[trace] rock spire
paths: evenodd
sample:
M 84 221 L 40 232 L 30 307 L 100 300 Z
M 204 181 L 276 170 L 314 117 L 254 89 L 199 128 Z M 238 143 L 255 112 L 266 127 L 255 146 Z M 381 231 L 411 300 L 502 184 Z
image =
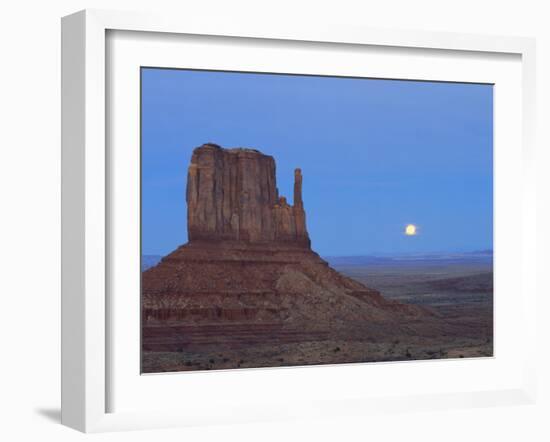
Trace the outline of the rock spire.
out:
M 193 151 L 187 179 L 188 237 L 190 242 L 199 240 L 218 241 L 240 241 L 252 243 L 273 242 L 281 242 L 309 248 L 310 242 L 306 227 L 305 214 L 302 197 L 302 176 L 300 168 L 295 170 L 294 205 L 289 205 L 284 196 L 279 196 L 276 185 L 275 162 L 273 158 L 254 149 L 240 148 L 225 149 L 215 144 L 210 143 L 199 147 Z

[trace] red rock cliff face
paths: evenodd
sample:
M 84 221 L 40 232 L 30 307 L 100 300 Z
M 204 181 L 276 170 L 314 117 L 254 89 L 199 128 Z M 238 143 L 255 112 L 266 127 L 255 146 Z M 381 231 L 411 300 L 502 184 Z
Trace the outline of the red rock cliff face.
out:
M 206 144 L 194 150 L 188 172 L 187 189 L 188 221 L 188 236 L 190 242 L 198 240 L 218 241 L 223 240 L 240 241 L 253 243 L 272 242 L 284 242 L 310 248 L 310 241 L 307 231 L 301 191 L 302 187 L 302 177 L 300 169 L 295 170 L 294 207 L 288 204 L 285 197 L 279 197 L 276 185 L 275 162 L 273 158 L 256 150 L 243 148 L 225 149 L 213 144 Z

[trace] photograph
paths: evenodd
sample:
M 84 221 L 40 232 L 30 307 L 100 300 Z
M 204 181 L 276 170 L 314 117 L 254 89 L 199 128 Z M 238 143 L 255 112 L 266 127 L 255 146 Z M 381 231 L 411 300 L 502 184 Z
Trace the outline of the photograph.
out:
M 493 84 L 276 73 L 163 68 L 140 67 L 140 152 L 141 294 L 141 362 L 141 373 L 170 372 L 493 357 Z
M 171 1 L 90 0 L 86 2 L 22 0 L 4 3 L 0 17 L 5 67 L 1 71 L 3 228 L 1 413 L 0 442 L 149 442 L 156 437 L 165 442 L 351 442 L 368 437 L 381 442 L 550 442 L 550 319 L 550 259 L 550 82 L 550 34 L 548 1 L 443 3 L 432 0 L 379 2 L 291 0 Z

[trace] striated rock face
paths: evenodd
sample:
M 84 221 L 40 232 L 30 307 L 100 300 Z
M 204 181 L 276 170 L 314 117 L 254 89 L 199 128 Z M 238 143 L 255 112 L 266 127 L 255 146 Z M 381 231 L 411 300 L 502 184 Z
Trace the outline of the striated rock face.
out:
M 289 242 L 306 247 L 311 246 L 306 227 L 301 193 L 302 177 L 299 168 L 295 173 L 294 206 L 288 205 L 285 197 L 279 197 L 276 185 L 275 162 L 273 158 L 256 150 L 240 148 L 224 149 L 214 144 L 206 144 L 194 150 L 188 172 L 187 189 L 188 223 L 188 235 L 190 243 L 197 240 L 232 240 L 252 243 L 263 242 Z
M 431 334 L 437 329 L 437 320 L 425 309 L 387 300 L 377 292 L 335 271 L 311 249 L 302 194 L 302 174 L 300 168 L 295 170 L 294 205 L 289 205 L 284 197 L 277 194 L 274 158 L 252 149 L 224 149 L 214 144 L 206 144 L 194 150 L 188 172 L 187 194 L 189 242 L 163 258 L 162 262 L 142 273 L 142 349 L 147 352 L 204 352 L 206 347 L 231 352 L 237 360 L 252 347 L 281 346 L 291 343 L 332 341 L 336 338 L 376 342 L 392 339 L 397 332 L 408 334 L 419 332 L 419 317 L 425 325 L 431 322 Z M 251 361 L 256 366 L 273 362 Z

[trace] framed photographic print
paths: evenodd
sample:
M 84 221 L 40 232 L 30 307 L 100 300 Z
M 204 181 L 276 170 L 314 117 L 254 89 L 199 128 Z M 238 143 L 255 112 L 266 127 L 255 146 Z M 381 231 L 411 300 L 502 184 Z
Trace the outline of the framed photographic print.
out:
M 493 206 L 492 202 L 493 166 L 493 85 L 342 77 L 189 70 L 141 67 L 142 373 L 158 372 L 493 356 Z M 246 145 L 260 139 L 263 146 L 225 148 L 211 142 L 200 145 L 200 140 L 219 139 Z
M 63 423 L 85 432 L 346 414 L 415 409 L 532 402 L 534 386 L 532 359 L 536 289 L 532 272 L 534 182 L 529 172 L 533 156 L 534 43 L 530 39 L 340 28 L 277 29 L 246 23 L 219 24 L 138 14 L 86 11 L 63 18 Z

